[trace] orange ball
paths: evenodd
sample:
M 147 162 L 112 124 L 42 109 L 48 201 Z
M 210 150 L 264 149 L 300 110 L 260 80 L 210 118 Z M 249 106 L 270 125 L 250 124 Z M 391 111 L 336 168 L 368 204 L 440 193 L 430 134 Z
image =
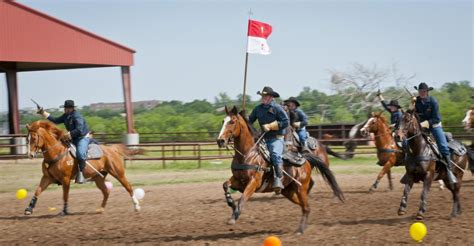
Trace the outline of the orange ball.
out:
M 281 241 L 278 237 L 274 236 L 270 236 L 268 237 L 267 237 L 264 241 L 263 245 L 266 246 L 282 246 Z

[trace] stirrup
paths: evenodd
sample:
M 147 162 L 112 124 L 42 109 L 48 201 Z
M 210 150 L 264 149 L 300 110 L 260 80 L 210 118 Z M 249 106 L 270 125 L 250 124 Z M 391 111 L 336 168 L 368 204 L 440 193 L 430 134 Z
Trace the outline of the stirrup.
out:
M 86 182 L 84 177 L 81 171 L 78 171 L 77 175 L 76 176 L 75 183 L 80 184 L 84 184 Z
M 458 182 L 457 179 L 454 174 L 451 170 L 447 169 L 447 173 L 446 173 L 448 180 L 450 184 L 456 184 Z

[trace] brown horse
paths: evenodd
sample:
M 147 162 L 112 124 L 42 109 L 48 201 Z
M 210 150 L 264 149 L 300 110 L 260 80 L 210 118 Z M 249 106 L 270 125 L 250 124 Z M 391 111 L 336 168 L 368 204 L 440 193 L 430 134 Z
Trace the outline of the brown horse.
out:
M 376 180 L 369 190 L 371 192 L 377 189 L 379 183 L 385 174 L 387 174 L 389 185 L 389 189 L 393 191 L 393 186 L 391 174 L 391 168 L 394 166 L 403 165 L 404 156 L 405 156 L 401 148 L 399 148 L 392 136 L 392 132 L 384 117 L 383 118 L 382 113 L 377 113 L 373 112 L 371 116 L 367 122 L 360 130 L 361 134 L 365 137 L 370 133 L 374 133 L 375 143 L 377 150 L 378 164 L 383 167 L 379 173 Z
M 78 170 L 78 164 L 69 153 L 67 145 L 59 140 L 64 133 L 51 122 L 43 121 L 36 121 L 31 124 L 26 126 L 28 130 L 29 153 L 30 157 L 36 157 L 36 153 L 40 151 L 43 153 L 44 159 L 42 163 L 42 169 L 43 175 L 32 199 L 29 205 L 25 210 L 25 215 L 31 215 L 35 206 L 39 196 L 50 184 L 54 183 L 62 185 L 64 205 L 61 214 L 65 215 L 69 214 L 67 205 L 71 179 L 74 178 Z M 106 174 L 110 174 L 118 180 L 128 192 L 132 198 L 135 210 L 136 211 L 140 210 L 139 202 L 133 194 L 132 187 L 126 178 L 122 156 L 127 152 L 123 145 L 113 145 L 109 146 L 101 146 L 104 154 L 100 159 L 88 160 L 91 165 L 103 175 L 98 175 L 92 168 L 87 165 L 84 170 L 84 176 L 95 181 L 96 185 L 103 193 L 103 200 L 101 206 L 97 211 L 102 213 L 105 209 L 106 203 L 109 196 L 109 191 L 105 184 L 105 178 Z
M 423 135 L 417 114 L 411 110 L 404 113 L 398 129 L 396 132 L 396 138 L 408 141 L 409 151 L 407 160 L 405 164 L 406 170 L 405 176 L 402 180 L 405 184 L 404 192 L 402 197 L 400 206 L 398 211 L 398 215 L 404 215 L 406 211 L 408 195 L 414 183 L 421 181 L 423 182 L 423 189 L 421 197 L 421 203 L 416 218 L 422 221 L 426 210 L 428 193 L 433 180 L 441 179 L 447 184 L 449 184 L 444 163 L 437 163 L 437 157 L 430 145 Z M 456 217 L 461 214 L 461 208 L 459 196 L 464 170 L 466 167 L 468 159 L 466 154 L 459 156 L 455 154 L 451 156 L 454 163 L 453 168 L 453 172 L 458 181 L 455 185 L 447 185 L 453 196 L 453 205 L 451 217 Z
M 223 184 L 227 204 L 231 207 L 233 212 L 228 224 L 235 224 L 239 216 L 246 201 L 256 192 L 272 192 L 273 174 L 269 171 L 270 163 L 268 163 L 259 151 L 259 142 L 255 142 L 256 136 L 255 131 L 252 126 L 248 123 L 246 118 L 241 111 L 239 114 L 235 106 L 230 112 L 226 107 L 227 116 L 224 118 L 223 125 L 217 140 L 219 147 L 226 147 L 229 140 L 233 137 L 235 153 L 231 167 L 233 176 Z M 285 187 L 281 192 L 288 199 L 301 207 L 303 214 L 297 232 L 302 233 L 307 226 L 307 222 L 310 209 L 308 201 L 308 194 L 314 183 L 311 177 L 312 168 L 316 166 L 322 175 L 331 187 L 335 195 L 343 202 L 344 197 L 332 173 L 320 159 L 310 153 L 305 154 L 306 159 L 303 165 L 299 167 L 284 165 L 284 171 L 292 176 L 285 175 L 282 181 Z M 238 190 L 243 194 L 236 205 L 229 192 L 229 188 Z

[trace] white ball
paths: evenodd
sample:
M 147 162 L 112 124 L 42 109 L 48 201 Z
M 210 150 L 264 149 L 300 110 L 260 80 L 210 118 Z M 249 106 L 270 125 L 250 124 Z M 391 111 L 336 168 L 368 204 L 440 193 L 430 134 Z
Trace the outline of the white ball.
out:
M 109 181 L 107 181 L 106 183 L 105 181 L 105 186 L 106 186 L 108 190 L 112 190 L 113 186 L 113 183 Z
M 143 199 L 145 195 L 145 191 L 143 189 L 139 188 L 138 188 L 136 189 L 135 189 L 133 193 L 135 197 L 139 200 L 142 200 Z

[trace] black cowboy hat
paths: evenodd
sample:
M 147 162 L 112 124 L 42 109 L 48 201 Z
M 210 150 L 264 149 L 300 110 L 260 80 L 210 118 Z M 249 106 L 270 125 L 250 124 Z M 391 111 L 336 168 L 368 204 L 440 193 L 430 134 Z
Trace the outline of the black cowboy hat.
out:
M 64 105 L 60 105 L 61 108 L 72 108 L 70 107 L 74 108 L 75 106 L 74 101 L 72 100 L 66 100 L 64 103 Z
M 290 97 L 290 98 L 284 101 L 284 103 L 285 105 L 289 103 L 290 102 L 296 103 L 295 104 L 298 108 L 300 105 L 300 104 L 295 97 Z
M 281 96 L 270 87 L 266 86 L 261 90 L 263 91 L 258 91 L 257 94 L 262 96 L 264 95 L 268 95 L 272 96 L 276 98 L 280 97 Z
M 391 100 L 387 106 L 394 106 L 398 108 L 402 108 L 401 107 L 399 104 L 398 100 Z
M 420 83 L 418 87 L 416 86 L 413 87 L 417 90 L 424 90 L 422 89 L 430 91 L 433 90 L 433 87 L 429 87 L 426 83 L 422 82 L 423 83 Z

